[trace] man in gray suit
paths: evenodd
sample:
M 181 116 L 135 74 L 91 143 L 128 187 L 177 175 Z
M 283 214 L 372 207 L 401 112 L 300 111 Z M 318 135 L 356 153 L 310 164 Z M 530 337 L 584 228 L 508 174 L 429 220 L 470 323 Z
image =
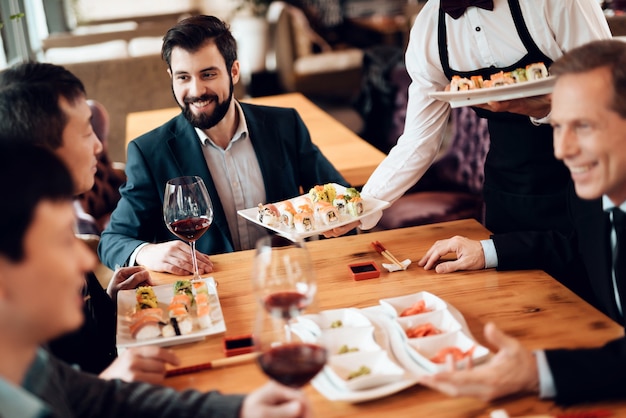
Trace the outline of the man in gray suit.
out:
M 174 238 L 164 224 L 162 210 L 164 186 L 169 179 L 185 175 L 196 175 L 203 178 L 214 206 L 214 218 L 212 226 L 197 242 L 199 270 L 201 274 L 212 271 L 212 264 L 208 255 L 253 248 L 256 241 L 266 231 L 236 215 L 237 210 L 254 207 L 261 203 L 278 201 L 293 197 L 315 185 L 331 182 L 347 185 L 344 179 L 311 141 L 307 128 L 295 110 L 251 105 L 233 100 L 233 90 L 241 75 L 236 53 L 236 43 L 226 24 L 213 16 L 194 16 L 180 22 L 169 30 L 163 40 L 162 55 L 168 66 L 174 96 L 183 113 L 158 128 L 136 139 L 129 144 L 127 155 L 127 183 L 120 189 L 121 198 L 100 241 L 99 254 L 102 262 L 112 268 L 118 265 L 142 265 L 152 270 L 184 275 L 193 272 L 191 255 L 188 244 Z

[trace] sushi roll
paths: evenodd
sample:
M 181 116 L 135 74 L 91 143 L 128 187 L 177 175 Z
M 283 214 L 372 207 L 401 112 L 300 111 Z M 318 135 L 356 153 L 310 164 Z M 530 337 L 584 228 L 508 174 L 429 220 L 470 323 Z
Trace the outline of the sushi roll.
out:
M 277 208 L 274 204 L 258 204 L 258 214 L 257 218 L 260 223 L 271 226 L 279 222 L 280 214 Z
M 359 216 L 364 212 L 364 208 L 362 198 L 358 197 L 353 197 L 348 203 L 346 207 L 349 214 L 354 217 Z
M 347 203 L 345 195 L 342 194 L 338 194 L 333 201 L 333 206 L 338 209 L 337 210 L 340 215 L 345 214 L 346 212 L 346 205 Z
M 313 203 L 311 199 L 307 196 L 302 196 L 295 199 L 294 200 L 293 204 L 295 208 L 297 213 L 305 212 L 308 213 L 313 213 L 314 204 Z
M 326 225 L 331 225 L 339 221 L 339 214 L 336 207 L 332 206 L 333 205 L 329 205 L 324 207 L 319 210 L 319 219 L 321 219 L 322 223 Z
M 131 322 L 129 329 L 132 337 L 137 340 L 146 340 L 155 338 L 161 335 L 160 319 L 156 320 L 158 319 L 148 315 L 146 316 L 142 316 Z
M 530 64 L 526 66 L 526 76 L 529 81 L 542 79 L 548 77 L 548 70 L 543 62 L 536 63 Z
M 294 226 L 293 222 L 293 218 L 296 213 L 296 210 L 292 202 L 287 200 L 281 202 L 276 205 L 279 211 L 280 215 L 280 220 L 281 224 L 289 228 L 293 228 Z
M 192 289 L 194 296 L 196 299 L 198 294 L 204 293 L 208 294 L 209 293 L 207 285 L 205 281 L 203 280 L 193 280 L 191 281 L 192 285 Z
M 294 215 L 294 224 L 296 231 L 301 232 L 306 232 L 311 231 L 314 227 L 314 219 L 312 213 L 301 212 Z
M 152 287 L 150 286 L 139 286 L 136 290 L 136 302 L 137 300 L 136 309 L 138 311 L 144 309 L 153 308 L 157 308 L 158 303 L 157 298 Z
M 196 303 L 196 315 L 199 327 L 202 328 L 209 328 L 212 324 L 211 318 L 210 316 L 211 310 L 209 302 L 209 295 L 206 293 L 197 295 Z
M 450 85 L 450 91 L 452 92 L 465 91 L 470 90 L 475 88 L 472 80 L 467 78 L 461 77 L 457 75 L 452 77 Z
M 471 76 L 470 79 L 473 83 L 475 88 L 480 89 L 478 88 L 483 88 L 483 78 L 481 75 L 477 75 L 475 76 Z
M 525 68 L 517 68 L 511 72 L 511 76 L 515 81 L 517 83 L 527 81 L 526 70 Z
M 332 204 L 332 203 L 335 198 L 337 194 L 335 186 L 332 183 L 328 183 L 323 186 L 326 194 L 326 201 Z
M 316 185 L 310 189 L 308 195 L 312 202 L 316 203 L 320 201 L 328 201 L 328 197 L 325 189 L 323 185 Z

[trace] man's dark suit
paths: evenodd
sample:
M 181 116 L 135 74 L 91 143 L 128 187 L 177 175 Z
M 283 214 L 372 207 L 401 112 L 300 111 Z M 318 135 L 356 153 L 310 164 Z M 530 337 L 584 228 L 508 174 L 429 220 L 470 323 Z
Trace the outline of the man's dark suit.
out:
M 571 187 L 569 202 L 569 216 L 573 222 L 575 232 L 571 237 L 552 233 L 534 233 L 530 232 L 496 235 L 492 236 L 498 255 L 498 270 L 529 269 L 542 269 L 565 278 L 564 283 L 580 289 L 586 284 L 593 294 L 582 294 L 614 320 L 623 324 L 615 299 L 612 281 L 612 267 L 610 237 L 611 226 L 608 215 L 603 209 L 601 199 L 583 200 L 577 197 Z M 547 350 L 546 355 L 555 380 L 558 402 L 571 403 L 602 398 L 626 397 L 626 339 L 621 338 L 597 349 L 557 350 Z M 567 283 L 567 275 L 577 271 L 582 274 L 571 276 L 574 282 Z M 626 308 L 626 294 L 620 294 L 622 306 Z M 577 332 L 576 324 L 572 324 L 572 332 Z
M 126 265 L 134 249 L 144 242 L 156 243 L 174 240 L 175 236 L 167 229 L 163 221 L 162 208 L 165 183 L 172 178 L 185 175 L 196 175 L 202 177 L 206 185 L 214 207 L 214 221 L 207 233 L 197 241 L 197 250 L 209 255 L 234 251 L 227 220 L 201 148 L 201 144 L 193 127 L 181 114 L 158 128 L 141 136 L 130 143 L 128 148 L 126 169 L 127 183 L 120 188 L 121 198 L 111 217 L 110 223 L 102 235 L 98 250 L 101 261 L 112 269 L 117 265 Z M 261 170 L 266 191 L 266 202 L 274 202 L 297 196 L 301 186 L 305 191 L 315 185 L 331 182 L 348 185 L 344 179 L 311 141 L 308 130 L 295 110 L 246 104 L 241 103 L 249 133 Z

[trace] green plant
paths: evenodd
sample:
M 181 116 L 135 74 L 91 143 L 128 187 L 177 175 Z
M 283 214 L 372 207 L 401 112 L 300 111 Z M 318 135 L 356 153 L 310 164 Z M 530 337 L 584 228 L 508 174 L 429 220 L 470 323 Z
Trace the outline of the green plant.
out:
M 269 7 L 273 0 L 240 0 L 239 5 L 236 9 L 236 11 L 246 10 L 250 10 L 254 15 L 259 16 L 265 16 Z
M 18 20 L 24 17 L 26 15 L 23 13 L 18 13 L 16 14 L 10 15 L 10 20 Z M 0 21 L 0 29 L 2 29 L 4 25 L 4 23 Z

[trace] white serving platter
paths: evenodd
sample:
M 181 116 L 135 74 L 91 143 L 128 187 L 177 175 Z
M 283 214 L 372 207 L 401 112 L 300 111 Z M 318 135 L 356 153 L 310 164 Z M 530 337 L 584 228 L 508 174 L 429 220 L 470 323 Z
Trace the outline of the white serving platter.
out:
M 294 228 L 290 228 L 282 224 L 270 225 L 265 224 L 259 221 L 257 217 L 259 208 L 255 207 L 237 211 L 238 215 L 249 221 L 275 232 L 293 241 L 295 241 L 314 236 L 341 226 L 354 222 L 389 207 L 389 203 L 378 199 L 368 197 L 363 199 L 364 212 L 358 216 L 352 216 L 348 214 L 340 214 L 338 221 L 326 226 L 320 222 L 315 222 L 315 226 L 311 230 L 303 232 L 299 232 Z M 346 187 L 333 183 L 337 191 L 337 194 L 345 194 Z M 308 194 L 304 194 L 287 200 L 293 202 L 297 199 Z M 279 202 L 271 202 L 275 204 Z
M 225 332 L 226 328 L 217 292 L 215 280 L 211 277 L 203 278 L 207 286 L 209 293 L 209 301 L 211 309 L 210 314 L 212 324 L 207 328 L 200 328 L 197 323 L 196 318 L 192 314 L 193 326 L 193 330 L 189 334 L 166 337 L 161 336 L 154 338 L 142 340 L 137 340 L 132 337 L 129 330 L 130 320 L 130 315 L 134 312 L 136 301 L 136 293 L 135 289 L 123 290 L 118 293 L 117 300 L 117 338 L 116 342 L 118 349 L 147 345 L 155 345 L 163 347 L 203 340 L 206 336 Z M 167 313 L 167 308 L 173 296 L 174 284 L 152 286 L 158 301 L 158 307 L 162 308 L 164 313 L 164 320 Z
M 556 79 L 553 75 L 543 79 L 531 81 L 527 81 L 509 85 L 477 89 L 454 92 L 445 91 L 431 92 L 429 96 L 438 100 L 449 102 L 452 108 L 482 104 L 492 101 L 501 101 L 532 97 L 547 94 L 552 92 Z

